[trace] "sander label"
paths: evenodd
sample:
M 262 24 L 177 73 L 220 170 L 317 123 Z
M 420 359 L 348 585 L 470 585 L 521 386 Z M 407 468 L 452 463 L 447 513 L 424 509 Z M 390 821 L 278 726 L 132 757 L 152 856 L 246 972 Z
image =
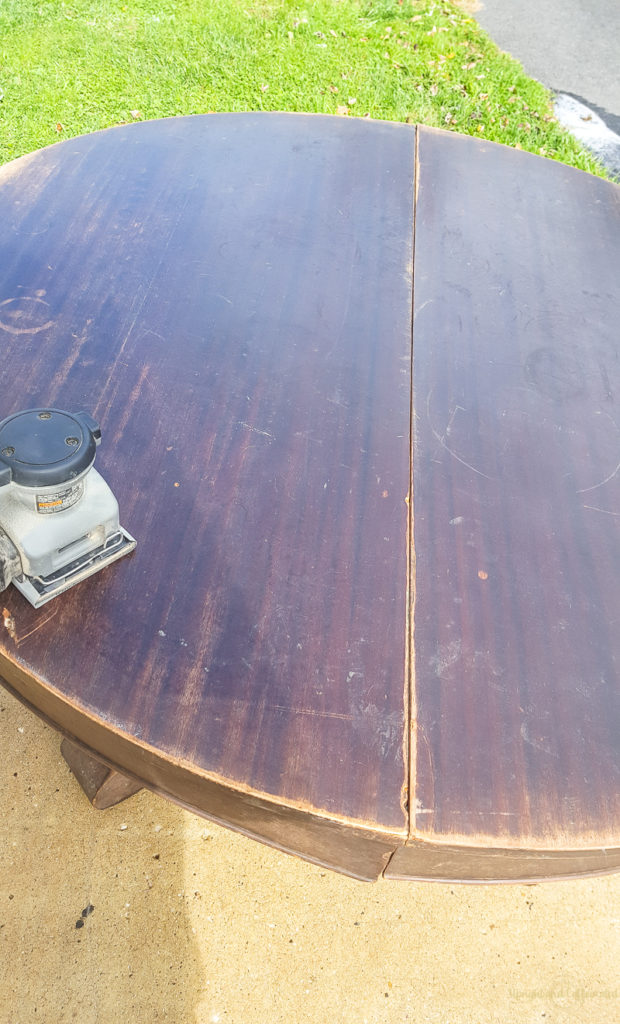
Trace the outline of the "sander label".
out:
M 50 493 L 43 495 L 38 494 L 36 498 L 37 512 L 44 514 L 50 514 L 63 511 L 75 504 L 82 497 L 84 489 L 84 483 L 80 482 L 70 487 L 55 493 Z

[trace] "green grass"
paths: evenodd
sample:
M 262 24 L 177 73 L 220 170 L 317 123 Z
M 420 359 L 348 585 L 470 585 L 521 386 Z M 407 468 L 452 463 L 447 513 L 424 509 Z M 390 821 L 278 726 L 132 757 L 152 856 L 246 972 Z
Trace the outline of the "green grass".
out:
M 289 0 L 91 0 L 3 0 L 0 9 L 0 162 L 64 138 L 132 120 L 214 111 L 273 110 L 317 112 L 422 123 L 483 137 L 552 157 L 594 173 L 604 173 L 594 159 L 554 119 L 549 92 L 526 76 L 520 65 L 497 49 L 472 18 L 452 3 L 417 0 L 318 0 L 306 3 Z

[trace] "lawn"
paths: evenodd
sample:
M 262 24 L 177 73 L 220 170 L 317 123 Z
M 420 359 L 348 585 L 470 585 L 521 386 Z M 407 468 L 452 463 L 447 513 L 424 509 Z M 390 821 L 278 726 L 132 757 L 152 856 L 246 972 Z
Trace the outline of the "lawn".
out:
M 106 0 L 3 0 L 0 9 L 0 163 L 67 137 L 134 120 L 216 111 L 261 110 L 305 111 L 423 123 L 494 140 L 545 155 L 595 173 L 604 173 L 596 161 L 555 121 L 549 91 L 526 76 L 519 64 L 498 50 L 465 9 L 452 3 L 423 0 L 321 0 L 305 3 L 292 0 Z

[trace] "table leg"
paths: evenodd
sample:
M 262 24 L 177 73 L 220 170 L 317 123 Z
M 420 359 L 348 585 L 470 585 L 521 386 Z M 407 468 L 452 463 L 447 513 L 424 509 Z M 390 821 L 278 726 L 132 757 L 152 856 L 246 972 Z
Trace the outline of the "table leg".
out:
M 121 802 L 139 791 L 142 787 L 140 783 L 110 768 L 67 739 L 61 742 L 61 753 L 94 808 L 102 810 Z

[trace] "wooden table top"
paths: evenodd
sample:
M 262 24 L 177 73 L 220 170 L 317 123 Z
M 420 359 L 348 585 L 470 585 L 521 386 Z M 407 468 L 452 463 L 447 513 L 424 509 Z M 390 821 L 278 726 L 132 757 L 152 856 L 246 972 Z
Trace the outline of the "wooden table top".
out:
M 620 368 L 617 320 L 620 249 L 620 188 L 550 161 L 450 133 L 395 124 L 304 115 L 238 114 L 180 118 L 123 127 L 61 143 L 0 168 L 0 341 L 3 347 L 0 418 L 27 407 L 86 409 L 101 422 L 103 438 L 95 464 L 120 500 L 121 522 L 138 541 L 135 552 L 35 611 L 13 587 L 5 591 L 0 670 L 10 690 L 79 744 L 157 792 L 264 841 L 353 875 L 484 880 L 550 877 L 620 869 L 620 595 Z

